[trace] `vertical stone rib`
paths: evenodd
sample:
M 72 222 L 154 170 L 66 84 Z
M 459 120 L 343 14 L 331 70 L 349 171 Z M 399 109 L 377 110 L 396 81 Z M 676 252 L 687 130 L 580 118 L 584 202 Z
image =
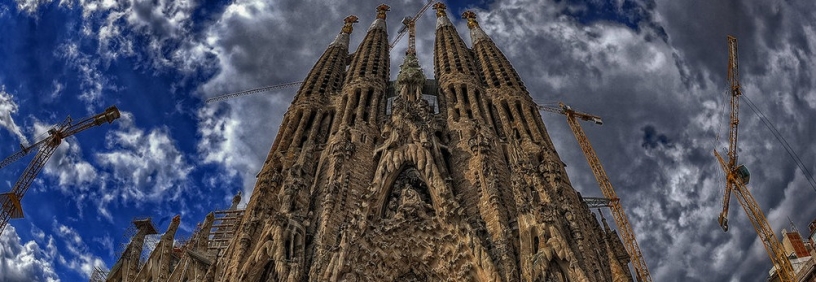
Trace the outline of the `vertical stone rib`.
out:
M 316 145 L 324 141 L 314 139 L 316 130 L 319 126 L 315 125 L 318 113 L 324 112 L 330 96 L 339 92 L 341 86 L 339 82 L 345 77 L 345 62 L 348 55 L 349 36 L 353 29 L 353 24 L 357 22 L 357 16 L 350 16 L 345 18 L 345 22 L 339 34 L 328 46 L 309 73 L 294 98 L 292 104 L 288 110 L 256 183 L 255 190 L 247 205 L 245 214 L 240 226 L 235 230 L 241 230 L 239 234 L 235 234 L 235 238 L 249 238 L 250 245 L 232 244 L 224 251 L 224 259 L 211 265 L 212 272 L 229 277 L 240 277 L 248 257 L 258 245 L 259 237 L 263 230 L 257 227 L 245 228 L 245 224 L 261 225 L 257 222 L 249 223 L 251 215 L 269 216 L 271 211 L 268 199 L 276 197 L 274 194 L 281 190 L 281 184 L 286 176 L 277 173 L 281 171 L 288 171 L 295 161 L 300 162 L 303 167 L 310 167 L 317 161 L 313 158 L 288 158 L 278 161 L 277 157 L 280 153 L 297 154 L 306 149 L 290 150 L 293 141 L 298 148 L 311 138 Z
M 447 89 L 453 86 L 453 93 L 448 93 L 454 96 L 447 106 L 449 115 L 453 112 L 452 121 L 457 122 L 464 116 L 468 120 L 483 123 L 487 122 L 486 117 L 480 105 L 482 102 L 476 93 L 483 93 L 480 79 L 473 77 L 474 61 L 469 50 L 448 18 L 446 13 L 444 4 L 438 3 L 434 5 L 437 17 L 434 60 L 435 62 L 434 70 L 441 89 Z
M 347 102 L 341 118 L 344 124 L 351 126 L 352 124 L 357 125 L 357 121 L 369 121 L 376 115 L 377 105 L 371 102 L 379 100 L 379 96 L 383 96 L 387 85 L 390 66 L 389 48 L 384 12 L 382 17 L 378 16 L 371 25 L 365 37 L 357 49 L 350 65 L 342 90 L 343 96 Z M 365 116 L 366 112 L 371 113 L 366 120 Z

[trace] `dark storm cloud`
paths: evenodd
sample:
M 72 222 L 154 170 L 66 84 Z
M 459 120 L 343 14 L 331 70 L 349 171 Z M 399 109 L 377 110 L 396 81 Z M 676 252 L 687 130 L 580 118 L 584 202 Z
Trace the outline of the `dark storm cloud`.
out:
M 727 142 L 728 99 L 724 99 L 727 53 L 726 34 L 735 34 L 740 40 L 740 67 L 743 92 L 761 107 L 800 155 L 814 156 L 813 150 L 806 141 L 816 133 L 806 120 L 813 120 L 816 96 L 810 89 L 814 79 L 811 73 L 814 29 L 812 7 L 793 7 L 804 4 L 731 2 L 691 3 L 672 1 L 644 2 L 631 8 L 606 6 L 613 14 L 591 20 L 593 11 L 578 10 L 600 5 L 578 1 L 558 1 L 535 6 L 524 1 L 501 1 L 479 14 L 482 26 L 511 60 L 537 102 L 565 101 L 576 109 L 601 116 L 605 122 L 602 127 L 584 126 L 626 209 L 653 276 L 658 281 L 752 281 L 764 279 L 770 266 L 765 251 L 736 199 L 731 200 L 731 230 L 724 234 L 716 222 L 721 207 L 724 176 L 711 151 L 716 148 L 724 155 Z M 809 222 L 816 212 L 798 212 L 805 204 L 786 204 L 814 198 L 814 194 L 776 140 L 743 103 L 740 127 L 740 162 L 752 166 L 752 192 L 777 232 L 785 225 L 787 216 L 800 223 Z M 573 183 L 585 194 L 597 193 L 597 186 L 570 132 L 562 124 L 564 119 L 544 117 Z M 631 19 L 652 19 L 648 23 L 632 27 Z
M 649 149 L 653 149 L 659 146 L 672 147 L 672 142 L 669 137 L 662 133 L 658 133 L 653 125 L 647 125 L 642 128 L 643 134 L 643 141 L 641 145 L 644 148 Z

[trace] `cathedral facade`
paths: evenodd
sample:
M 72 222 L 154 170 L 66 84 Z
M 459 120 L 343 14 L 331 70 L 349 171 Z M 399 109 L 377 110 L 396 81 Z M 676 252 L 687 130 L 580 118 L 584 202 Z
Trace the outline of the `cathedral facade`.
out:
M 341 30 L 310 71 L 286 113 L 245 210 L 231 209 L 235 215 L 234 224 L 214 229 L 215 215 L 209 214 L 196 234 L 183 246 L 174 248 L 172 240 L 180 218 L 175 218 L 146 262 L 141 263 L 131 254 L 142 248 L 136 237 L 108 275 L 107 281 L 622 281 L 632 281 L 628 256 L 617 234 L 594 215 L 573 188 L 539 114 L 538 109 L 512 65 L 477 22 L 473 12 L 463 14 L 470 30 L 470 49 L 452 24 L 442 3 L 436 4 L 433 80 L 426 77 L 412 48 L 406 53 L 395 82 L 390 80 L 390 54 L 386 22 L 388 6 L 381 4 L 360 45 L 352 53 L 348 41 L 358 17 L 348 16 Z M 158 233 L 148 224 L 141 223 L 137 236 Z

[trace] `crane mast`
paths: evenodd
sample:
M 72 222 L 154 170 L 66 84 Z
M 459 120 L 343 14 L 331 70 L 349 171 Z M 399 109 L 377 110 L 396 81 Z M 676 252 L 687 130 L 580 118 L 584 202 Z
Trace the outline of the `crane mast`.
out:
M 714 154 L 726 175 L 726 184 L 723 201 L 723 208 L 718 220 L 720 225 L 724 231 L 728 232 L 728 213 L 731 194 L 734 194 L 740 204 L 743 208 L 756 231 L 778 273 L 781 282 L 795 282 L 795 272 L 785 253 L 784 249 L 767 220 L 763 212 L 747 187 L 750 175 L 747 169 L 742 165 L 737 166 L 737 144 L 739 117 L 739 99 L 741 92 L 739 81 L 737 47 L 736 37 L 728 36 L 729 51 L 728 70 L 728 79 L 730 86 L 730 110 L 729 146 L 727 163 L 715 149 Z
M 409 46 L 406 52 L 406 54 L 416 55 L 415 42 L 415 25 L 416 21 L 431 5 L 433 1 L 429 1 L 412 17 L 405 17 L 402 22 L 404 25 L 400 30 L 395 38 L 389 46 L 389 49 L 392 49 L 407 32 L 409 35 Z
M 618 227 L 626 249 L 632 259 L 632 263 L 635 270 L 638 281 L 644 282 L 648 282 L 652 281 L 651 277 L 641 251 L 635 237 L 633 229 L 623 209 L 619 198 L 613 188 L 610 181 L 586 135 L 577 120 L 590 121 L 600 125 L 604 124 L 600 117 L 585 113 L 575 111 L 561 102 L 559 108 L 544 106 L 539 105 L 539 109 L 564 115 L 567 117 L 567 121 L 584 154 L 605 198 L 601 200 L 591 201 L 599 206 L 608 206 Z
M 0 163 L 3 167 L 14 161 L 19 159 L 35 149 L 38 149 L 37 153 L 13 187 L 11 191 L 6 193 L 0 194 L 0 202 L 2 202 L 2 209 L 0 212 L 0 235 L 9 219 L 14 218 L 22 218 L 23 214 L 20 201 L 36 177 L 61 143 L 63 139 L 90 128 L 106 123 L 110 123 L 120 117 L 120 113 L 115 106 L 111 106 L 104 112 L 82 120 L 75 124 L 69 116 L 64 121 L 48 131 L 49 136 L 37 142 L 33 145 L 26 147 L 7 158 Z

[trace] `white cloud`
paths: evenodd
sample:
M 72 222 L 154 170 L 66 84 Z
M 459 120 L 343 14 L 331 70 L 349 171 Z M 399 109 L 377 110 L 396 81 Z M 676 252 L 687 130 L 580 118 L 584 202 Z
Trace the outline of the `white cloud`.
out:
M 54 90 L 53 90 L 51 95 L 50 96 L 51 99 L 58 99 L 64 89 L 65 85 L 56 80 L 55 80 L 52 82 L 53 86 Z
M 87 105 L 87 111 L 90 112 L 101 104 L 102 90 L 116 90 L 116 84 L 104 75 L 102 71 L 99 59 L 92 55 L 86 54 L 82 52 L 76 42 L 69 42 L 59 46 L 55 52 L 55 56 L 60 57 L 66 60 L 68 64 L 77 70 L 79 75 L 81 86 L 84 91 L 77 97 Z
M 29 14 L 34 14 L 41 6 L 45 6 L 54 1 L 52 0 L 16 0 L 18 10 L 25 12 Z
M 0 281 L 60 281 L 53 267 L 53 261 L 56 250 L 53 243 L 53 239 L 49 237 L 49 243 L 44 250 L 36 241 L 22 242 L 15 229 L 12 225 L 7 225 L 0 236 Z
M 187 175 L 194 169 L 187 161 L 170 136 L 168 128 L 162 127 L 146 131 L 135 126 L 132 113 L 121 112 L 121 118 L 116 122 L 118 129 L 109 131 L 106 135 L 106 146 L 107 152 L 98 153 L 94 156 L 101 168 L 109 172 L 115 188 L 120 191 L 106 191 L 120 196 L 123 200 L 139 202 L 166 199 L 176 199 L 183 191 L 187 190 Z
M 5 91 L 5 87 L 3 84 L 0 88 L 0 125 L 11 133 L 15 135 L 22 144 L 29 145 L 26 137 L 22 132 L 20 128 L 15 122 L 11 116 L 12 114 L 16 114 L 18 110 L 18 105 L 14 100 L 12 95 Z
M 60 264 L 81 274 L 86 278 L 89 278 L 96 267 L 102 268 L 106 267 L 104 261 L 97 256 L 92 254 L 78 232 L 72 228 L 59 223 L 55 220 L 53 223 L 53 232 L 60 238 L 61 238 L 67 252 L 61 252 L 57 257 Z
M 66 194 L 72 194 L 82 198 L 83 193 L 79 192 L 88 190 L 88 184 L 96 180 L 98 174 L 95 168 L 91 164 L 84 160 L 77 138 L 72 136 L 68 138 L 63 139 L 50 158 L 46 163 L 43 172 L 46 175 L 57 178 L 59 190 Z M 56 125 L 45 124 L 39 121 L 34 121 L 34 136 L 38 136 L 45 139 L 48 135 L 47 131 Z M 77 191 L 71 190 L 76 187 Z
M 99 244 L 104 249 L 108 251 L 108 257 L 114 257 L 115 255 L 114 250 L 115 252 L 113 239 L 109 236 L 105 236 L 100 238 L 101 237 L 96 237 L 92 239 L 95 243 Z

